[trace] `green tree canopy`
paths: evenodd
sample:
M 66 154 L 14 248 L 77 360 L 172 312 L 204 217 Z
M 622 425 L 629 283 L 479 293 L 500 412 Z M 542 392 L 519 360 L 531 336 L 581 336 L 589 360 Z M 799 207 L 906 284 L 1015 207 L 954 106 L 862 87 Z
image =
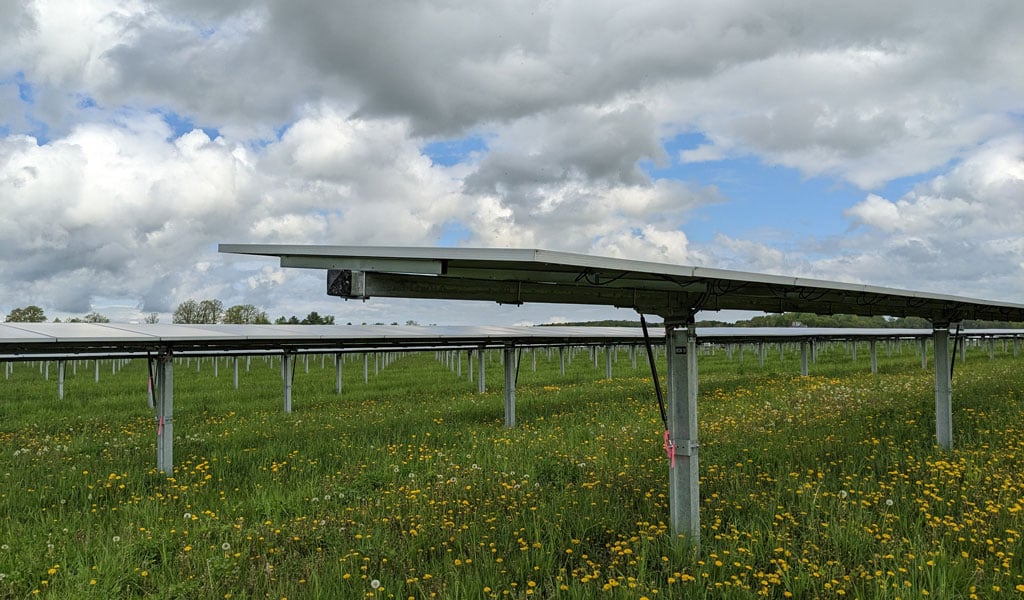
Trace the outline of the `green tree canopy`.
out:
M 201 323 L 201 315 L 198 302 L 192 299 L 188 299 L 177 306 L 173 313 L 172 322 L 176 324 L 188 324 Z
M 6 317 L 6 322 L 31 322 L 36 323 L 41 322 L 45 322 L 46 318 L 43 309 L 35 305 L 30 305 L 23 308 L 14 308 Z
M 231 306 L 224 311 L 223 322 L 231 324 L 267 324 L 270 322 L 265 312 L 258 309 L 255 305 L 249 304 Z
M 215 299 L 208 299 L 199 302 L 200 323 L 209 324 L 213 324 L 221 322 L 224 312 L 224 307 L 222 301 Z
M 301 322 L 301 324 L 324 325 L 334 325 L 334 315 L 329 315 L 321 316 L 315 311 L 311 311 Z

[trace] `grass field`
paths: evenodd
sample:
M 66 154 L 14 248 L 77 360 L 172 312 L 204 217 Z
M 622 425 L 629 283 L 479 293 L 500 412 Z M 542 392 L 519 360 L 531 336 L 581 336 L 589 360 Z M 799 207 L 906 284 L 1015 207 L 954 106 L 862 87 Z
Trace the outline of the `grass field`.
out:
M 363 383 L 361 361 L 345 364 L 345 390 L 336 396 L 331 361 L 298 362 L 292 414 L 283 414 L 279 368 L 256 358 L 235 391 L 227 361 L 216 378 L 209 363 L 175 368 L 175 473 L 169 477 L 155 472 L 155 423 L 146 401 L 146 362 L 138 360 L 114 374 L 104 362 L 99 385 L 86 364 L 67 380 L 65 400 L 57 401 L 55 368 L 46 382 L 37 365 L 18 363 L 0 387 L 0 597 L 10 598 L 489 598 L 1024 598 L 1024 417 L 1024 357 L 973 350 L 954 378 L 954 452 L 934 446 L 933 376 L 908 345 L 890 357 L 880 349 L 880 373 L 871 375 L 865 345 L 854 364 L 843 344 L 820 353 L 810 377 L 801 378 L 795 351 L 782 362 L 773 349 L 762 368 L 753 352 L 701 356 L 700 390 L 702 552 L 698 555 L 668 532 L 667 468 L 659 412 L 648 372 L 632 369 L 626 351 L 619 354 L 611 381 L 583 350 L 560 376 L 557 357 L 539 353 L 535 372 L 524 354 L 517 392 L 517 428 L 504 430 L 498 353 L 493 354 L 486 395 L 425 352 L 402 357 Z

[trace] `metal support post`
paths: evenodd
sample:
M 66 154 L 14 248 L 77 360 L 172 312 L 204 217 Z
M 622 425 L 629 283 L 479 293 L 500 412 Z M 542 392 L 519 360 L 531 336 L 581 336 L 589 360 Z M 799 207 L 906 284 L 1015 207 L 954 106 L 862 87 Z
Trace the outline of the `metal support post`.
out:
M 239 373 L 238 356 L 233 357 L 233 386 L 236 391 L 239 387 Z
M 505 376 L 504 399 L 504 409 L 505 427 L 510 428 L 514 427 L 516 418 L 515 413 L 515 387 L 516 365 L 515 345 L 509 345 L 504 347 L 504 366 Z
M 878 370 L 877 353 L 876 340 L 870 340 L 869 345 L 870 352 L 871 370 L 871 374 L 877 374 Z
M 342 386 L 343 382 L 342 375 L 343 368 L 342 363 L 342 356 L 340 353 L 336 353 L 334 357 L 335 359 L 335 367 L 336 371 L 335 384 L 335 394 L 342 394 Z
M 363 369 L 364 383 L 368 383 L 368 354 L 364 352 L 363 355 Z
M 697 353 L 695 329 L 692 319 L 684 327 L 677 326 L 666 319 L 666 341 L 668 396 L 668 440 L 670 492 L 670 520 L 673 533 L 682 536 L 695 547 L 699 547 L 700 537 L 699 506 L 699 475 L 697 409 Z
M 948 341 L 949 335 L 948 326 L 936 325 L 933 331 L 935 374 L 936 435 L 938 445 L 947 450 L 952 449 L 952 393 Z
M 64 360 L 58 360 L 58 399 L 63 400 L 64 396 L 64 392 L 65 372 L 66 369 Z
M 925 338 L 921 338 L 919 343 L 920 347 L 920 352 L 922 369 L 927 369 L 927 352 L 926 348 L 927 344 L 927 340 Z
M 157 356 L 155 361 L 156 365 L 155 381 L 156 389 L 157 453 L 157 470 L 165 474 L 173 474 L 173 355 L 168 351 Z
M 294 367 L 293 363 L 291 359 L 292 357 L 290 352 L 286 352 L 282 354 L 281 367 L 281 371 L 283 384 L 284 400 L 284 413 L 292 413 L 292 390 Z
M 805 377 L 809 375 L 808 364 L 808 343 L 805 339 L 800 342 L 801 358 L 801 376 Z
M 481 347 L 478 350 L 478 393 L 483 394 L 486 390 L 485 371 L 486 373 L 485 364 L 486 364 L 485 349 Z
M 612 379 L 613 377 L 612 346 L 605 346 L 606 379 Z
M 564 347 L 559 346 L 558 351 L 559 349 L 560 369 L 560 375 L 565 376 L 565 356 Z

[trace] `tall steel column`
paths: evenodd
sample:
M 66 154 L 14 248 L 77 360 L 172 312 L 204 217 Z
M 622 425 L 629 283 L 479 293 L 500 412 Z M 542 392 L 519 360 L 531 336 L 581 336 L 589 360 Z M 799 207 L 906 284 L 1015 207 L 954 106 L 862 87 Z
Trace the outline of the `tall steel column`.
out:
M 173 474 L 173 355 L 168 351 L 157 356 L 155 362 L 156 371 L 155 376 L 156 394 L 155 398 L 156 408 L 157 434 L 157 470 L 166 474 Z
M 510 428 L 514 427 L 516 419 L 515 410 L 515 386 L 516 364 L 515 345 L 508 345 L 504 347 L 504 366 L 505 376 L 504 399 L 505 427 Z
M 695 329 L 692 319 L 688 324 L 672 323 L 666 318 L 666 337 L 668 404 L 668 438 L 670 505 L 670 520 L 673 533 L 684 536 L 694 547 L 699 546 L 700 538 L 699 503 L 699 476 L 697 408 L 697 354 Z
M 939 324 L 934 327 L 933 334 L 935 381 L 936 436 L 938 445 L 947 450 L 952 449 L 953 440 L 952 433 L 952 392 L 948 340 L 949 336 L 948 325 Z
M 284 413 L 292 413 L 292 390 L 294 369 L 294 365 L 292 361 L 292 356 L 290 352 L 286 352 L 282 355 L 281 370 L 283 384 L 284 400 Z

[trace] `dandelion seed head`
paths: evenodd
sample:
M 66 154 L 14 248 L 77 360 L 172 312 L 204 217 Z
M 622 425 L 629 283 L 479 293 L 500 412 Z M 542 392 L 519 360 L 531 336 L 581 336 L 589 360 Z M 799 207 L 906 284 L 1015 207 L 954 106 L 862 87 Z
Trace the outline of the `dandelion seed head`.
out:
M 380 588 L 381 584 L 381 582 L 377 579 L 373 579 L 370 583 L 371 588 L 376 589 Z
M 844 499 L 848 497 L 848 492 L 845 490 L 840 490 L 838 496 L 842 499 Z
M 229 550 L 230 550 L 231 546 L 230 543 L 226 542 L 224 542 L 221 546 L 222 550 L 226 551 Z
M 885 502 L 886 506 L 890 506 L 889 507 L 893 506 L 894 502 L 892 499 L 886 499 Z
M 185 514 L 184 512 L 183 518 L 186 520 L 190 520 L 194 517 L 193 516 L 190 512 L 186 512 Z
M 112 541 L 115 543 L 119 543 L 121 541 L 121 537 L 116 535 L 112 537 Z

